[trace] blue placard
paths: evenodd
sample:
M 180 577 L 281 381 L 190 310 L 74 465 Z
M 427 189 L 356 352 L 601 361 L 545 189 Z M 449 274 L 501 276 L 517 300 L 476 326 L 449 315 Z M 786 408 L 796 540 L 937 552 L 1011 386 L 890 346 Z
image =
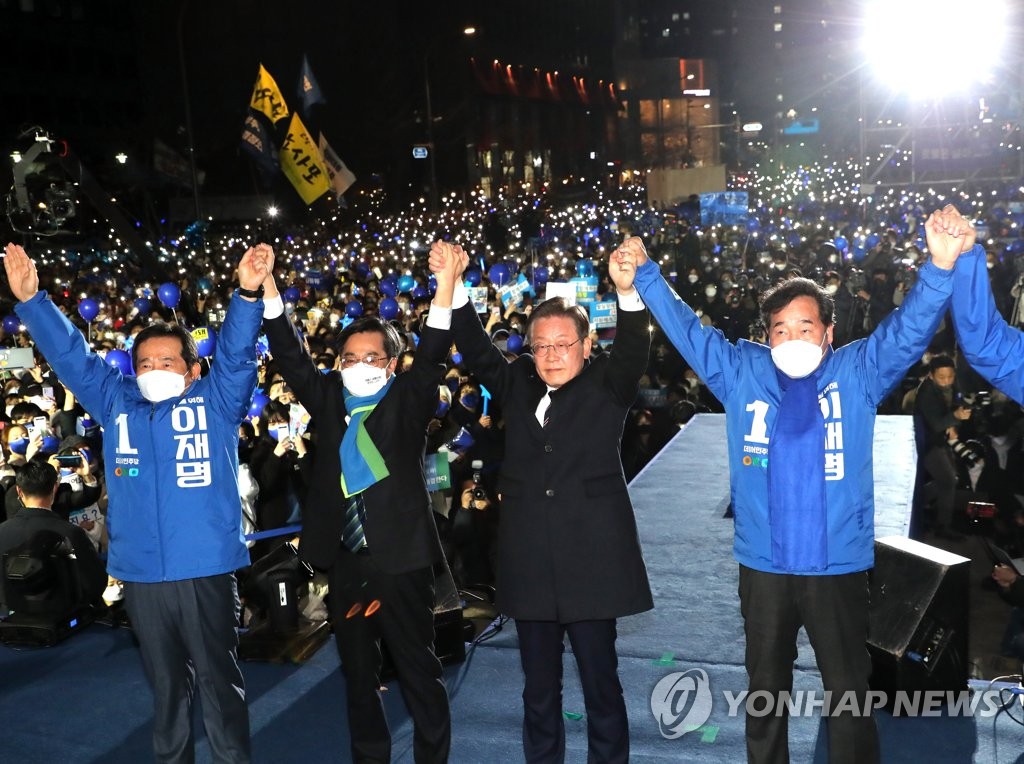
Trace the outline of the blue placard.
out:
M 515 281 L 498 289 L 498 294 L 501 300 L 503 307 L 507 309 L 510 304 L 519 305 L 523 302 L 523 295 L 535 296 L 535 292 L 533 287 L 523 274 L 520 273 Z
M 745 225 L 748 218 L 748 193 L 744 191 L 731 191 L 727 192 L 707 193 L 700 194 L 700 209 L 701 223 L 706 226 L 718 224 L 731 225 Z
M 598 329 L 615 327 L 617 322 L 617 301 L 603 301 L 601 302 L 594 302 L 589 305 L 590 319 L 594 327 Z
M 576 290 L 576 300 L 577 304 L 587 307 L 592 303 L 596 301 L 597 295 L 598 280 L 597 276 L 587 276 L 583 277 L 577 277 L 570 279 L 569 283 L 574 285 Z
M 451 475 L 448 455 L 445 451 L 426 455 L 424 462 L 426 482 L 429 492 L 435 492 L 451 488 Z

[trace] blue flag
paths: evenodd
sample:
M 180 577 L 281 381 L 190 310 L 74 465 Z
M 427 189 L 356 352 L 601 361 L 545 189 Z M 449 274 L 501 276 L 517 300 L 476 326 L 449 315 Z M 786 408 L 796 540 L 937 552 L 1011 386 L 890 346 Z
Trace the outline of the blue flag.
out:
M 304 53 L 298 84 L 298 94 L 302 107 L 303 113 L 308 112 L 311 106 L 318 103 L 326 104 L 326 100 L 314 76 L 306 55 Z

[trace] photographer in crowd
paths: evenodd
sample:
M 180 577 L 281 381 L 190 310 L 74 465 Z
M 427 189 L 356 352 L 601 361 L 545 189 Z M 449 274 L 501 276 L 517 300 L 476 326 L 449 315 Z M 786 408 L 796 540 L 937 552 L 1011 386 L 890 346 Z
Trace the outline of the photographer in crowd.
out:
M 919 466 L 929 478 L 928 482 L 918 481 L 919 494 L 916 498 L 915 507 L 919 514 L 915 523 L 920 533 L 926 525 L 937 538 L 945 540 L 960 540 L 964 537 L 952 528 L 959 474 L 959 465 L 951 444 L 959 442 L 959 427 L 971 418 L 971 409 L 963 404 L 955 385 L 956 375 L 954 360 L 948 355 L 936 355 L 930 360 L 928 375 L 919 385 L 914 402 L 914 427 L 920 462 Z M 932 509 L 928 518 L 921 517 L 929 503 Z

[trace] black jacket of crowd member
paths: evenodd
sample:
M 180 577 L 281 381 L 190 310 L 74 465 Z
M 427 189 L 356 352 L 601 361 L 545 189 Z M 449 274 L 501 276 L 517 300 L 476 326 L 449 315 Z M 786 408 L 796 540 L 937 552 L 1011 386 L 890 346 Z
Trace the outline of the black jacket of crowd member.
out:
M 308 452 L 302 458 L 292 446 L 282 454 L 277 453 L 278 442 L 264 432 L 255 441 L 248 461 L 252 475 L 260 487 L 256 509 L 258 530 L 267 530 L 284 526 L 293 512 L 293 500 L 303 509 L 306 505 L 308 486 L 312 478 L 313 446 L 307 446 Z
M 39 531 L 52 531 L 67 540 L 74 553 L 80 581 L 80 596 L 77 604 L 101 605 L 101 596 L 107 585 L 107 575 L 103 564 L 86 532 L 45 508 L 21 507 L 13 517 L 0 524 L 0 556 L 28 541 Z M 4 593 L 0 591 L 0 601 L 5 597 Z
M 928 376 L 919 385 L 915 400 L 914 411 L 915 427 L 918 431 L 918 445 L 922 452 L 947 443 L 947 429 L 951 427 L 960 428 L 965 425 L 965 421 L 957 418 L 953 413 L 959 405 L 957 401 L 958 394 L 954 385 L 946 392 Z

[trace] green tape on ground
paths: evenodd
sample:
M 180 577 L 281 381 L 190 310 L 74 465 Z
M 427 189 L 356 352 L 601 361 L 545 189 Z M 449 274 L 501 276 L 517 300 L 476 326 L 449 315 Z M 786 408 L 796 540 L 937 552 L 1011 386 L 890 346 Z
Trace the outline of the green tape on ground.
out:
M 669 666 L 674 665 L 674 652 L 667 652 L 662 654 L 660 658 L 652 661 L 653 665 L 665 666 Z
M 685 731 L 687 733 L 695 731 L 701 732 L 701 743 L 715 743 L 719 729 L 719 726 L 704 725 L 699 727 L 691 726 L 687 726 Z
M 583 719 L 583 714 L 567 711 L 563 711 L 563 715 L 566 719 L 573 720 L 579 720 Z

